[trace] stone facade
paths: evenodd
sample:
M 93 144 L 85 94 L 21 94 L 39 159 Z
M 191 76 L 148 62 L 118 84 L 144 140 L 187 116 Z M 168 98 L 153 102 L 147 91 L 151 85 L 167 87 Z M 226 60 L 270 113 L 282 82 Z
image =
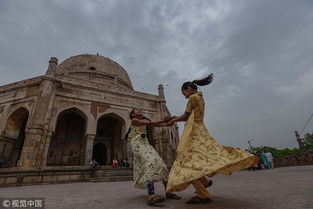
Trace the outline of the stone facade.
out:
M 167 107 L 162 85 L 158 86 L 159 95 L 154 95 L 134 90 L 130 79 L 126 71 L 117 63 L 103 56 L 86 54 L 71 57 L 59 64 L 57 58 L 51 58 L 45 75 L 6 85 L 0 87 L 0 153 L 2 160 L 6 160 L 8 167 L 16 170 L 43 169 L 49 169 L 60 166 L 77 166 L 81 167 L 88 166 L 93 156 L 102 166 L 110 166 L 114 158 L 131 158 L 131 153 L 125 139 L 126 134 L 130 125 L 129 113 L 134 108 L 141 108 L 145 115 L 152 120 L 159 120 L 170 113 Z M 167 164 L 170 167 L 175 157 L 176 147 L 179 139 L 177 126 L 170 127 L 148 127 L 149 140 Z

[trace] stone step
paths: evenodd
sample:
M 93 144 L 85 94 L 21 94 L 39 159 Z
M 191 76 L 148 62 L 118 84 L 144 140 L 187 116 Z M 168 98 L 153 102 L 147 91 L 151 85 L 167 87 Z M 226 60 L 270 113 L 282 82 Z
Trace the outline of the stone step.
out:
M 87 169 L 71 168 L 69 169 L 60 169 L 34 170 L 18 171 L 20 170 L 12 171 L 4 171 L 0 172 L 0 187 L 15 186 L 27 185 L 42 184 L 68 183 L 71 182 L 81 182 L 85 181 L 90 182 L 97 182 L 120 181 L 129 181 L 133 179 L 133 170 L 129 168 L 116 168 L 112 169 L 108 168 L 101 168 L 94 171 Z
M 86 181 L 91 182 L 99 182 L 118 181 L 129 181 L 133 179 L 133 170 L 129 169 L 113 169 L 107 170 L 109 169 L 102 170 L 104 169 L 94 170 L 91 174 L 86 175 Z
M 113 176 L 110 178 L 104 178 L 106 177 L 100 178 L 89 178 L 85 180 L 88 182 L 103 182 L 118 181 L 132 181 L 133 179 L 133 177 L 131 176 Z

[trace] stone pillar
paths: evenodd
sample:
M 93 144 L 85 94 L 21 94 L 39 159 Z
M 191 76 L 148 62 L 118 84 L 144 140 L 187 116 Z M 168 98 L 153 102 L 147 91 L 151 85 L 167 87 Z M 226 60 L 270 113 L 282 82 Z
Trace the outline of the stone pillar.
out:
M 51 57 L 51 59 L 49 61 L 49 65 L 47 70 L 46 75 L 50 75 L 50 76 L 54 77 L 55 75 L 56 68 L 58 64 L 58 59 L 55 57 Z
M 36 158 L 38 150 L 42 136 L 42 130 L 40 129 L 32 128 L 28 128 L 25 132 L 26 134 L 24 144 L 21 155 L 20 159 L 18 162 L 18 167 L 23 168 L 34 167 L 36 164 Z
M 164 93 L 164 89 L 162 84 L 159 84 L 158 87 L 158 91 L 159 95 L 163 100 L 165 98 Z
M 162 157 L 164 161 L 167 165 L 169 164 L 169 160 L 167 154 L 168 156 L 169 140 L 169 135 L 168 128 L 166 127 L 162 127 L 162 129 L 160 141 L 160 148 L 161 148 L 160 152 Z
M 161 146 L 160 141 L 161 143 L 161 137 L 162 129 L 161 127 L 157 127 L 153 133 L 153 138 L 154 146 L 155 150 L 159 153 L 160 157 L 161 155 L 162 150 Z
M 43 160 L 43 155 L 45 147 L 48 130 L 48 126 L 53 105 L 54 99 L 54 95 L 55 83 L 53 79 L 57 67 L 58 61 L 55 57 L 52 57 L 49 62 L 48 70 L 47 71 L 46 76 L 43 76 L 42 81 L 40 85 L 40 92 L 37 96 L 36 102 L 33 113 L 29 117 L 28 129 L 27 129 L 25 138 L 24 145 L 18 167 L 22 168 L 33 167 L 41 167 Z
M 170 145 L 168 137 L 164 138 L 162 138 L 163 152 L 163 159 L 167 166 L 167 167 L 171 167 L 171 156 L 170 158 L 171 152 Z
M 0 113 L 2 116 L 0 119 L 0 134 L 4 134 L 2 132 L 5 128 L 6 123 L 9 117 L 11 116 L 9 114 L 10 106 L 12 104 L 8 104 L 4 107 L 0 108 Z
M 93 148 L 95 138 L 95 134 L 87 134 L 86 137 L 86 144 L 85 159 L 85 166 L 89 166 L 90 161 L 92 160 Z
M 45 136 L 45 143 L 42 144 L 43 148 L 43 152 L 42 156 L 41 154 L 42 158 L 38 159 L 40 161 L 37 163 L 39 167 L 45 167 L 47 162 L 49 148 L 50 146 L 51 140 L 53 136 L 53 132 L 51 131 L 49 131 Z

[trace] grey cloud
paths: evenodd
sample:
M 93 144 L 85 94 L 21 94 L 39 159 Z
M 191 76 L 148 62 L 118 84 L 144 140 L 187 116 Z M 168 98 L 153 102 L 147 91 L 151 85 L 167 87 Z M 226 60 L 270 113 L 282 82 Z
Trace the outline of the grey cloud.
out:
M 1 72 L 0 85 L 40 75 L 46 71 L 49 58 L 55 55 L 61 61 L 71 56 L 84 53 L 99 53 L 120 63 L 128 72 L 136 90 L 157 94 L 157 86 L 160 82 L 164 84 L 168 105 L 173 114 L 181 114 L 184 110 L 186 101 L 180 92 L 180 87 L 183 82 L 201 77 L 211 72 L 215 73 L 216 79 L 210 86 L 202 87 L 206 101 L 206 123 L 211 134 L 221 143 L 233 146 L 243 147 L 247 145 L 247 140 L 253 137 L 255 145 L 267 145 L 281 147 L 293 147 L 297 145 L 292 130 L 300 129 L 312 112 L 312 88 L 310 84 L 312 71 L 313 33 L 312 1 L 296 0 L 255 1 L 241 0 L 236 2 L 227 0 L 197 1 L 131 1 L 127 0 L 115 1 L 64 1 L 58 0 L 50 1 L 28 0 L 30 1 L 2 0 L 0 4 L 0 66 Z M 305 131 L 313 131 L 312 123 Z

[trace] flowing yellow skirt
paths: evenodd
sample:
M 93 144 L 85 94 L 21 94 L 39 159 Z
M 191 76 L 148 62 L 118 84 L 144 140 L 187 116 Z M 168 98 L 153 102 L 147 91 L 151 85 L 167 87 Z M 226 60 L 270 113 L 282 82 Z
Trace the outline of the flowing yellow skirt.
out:
M 235 171 L 242 170 L 256 164 L 257 160 L 256 156 L 242 149 L 224 146 L 219 144 L 211 137 L 204 124 L 203 121 L 194 121 L 194 113 L 192 112 L 188 119 L 181 139 L 177 149 L 177 157 L 170 172 L 167 187 L 167 192 L 171 192 L 180 191 L 186 189 L 193 180 L 206 176 L 212 177 L 214 175 L 218 173 L 228 175 Z

